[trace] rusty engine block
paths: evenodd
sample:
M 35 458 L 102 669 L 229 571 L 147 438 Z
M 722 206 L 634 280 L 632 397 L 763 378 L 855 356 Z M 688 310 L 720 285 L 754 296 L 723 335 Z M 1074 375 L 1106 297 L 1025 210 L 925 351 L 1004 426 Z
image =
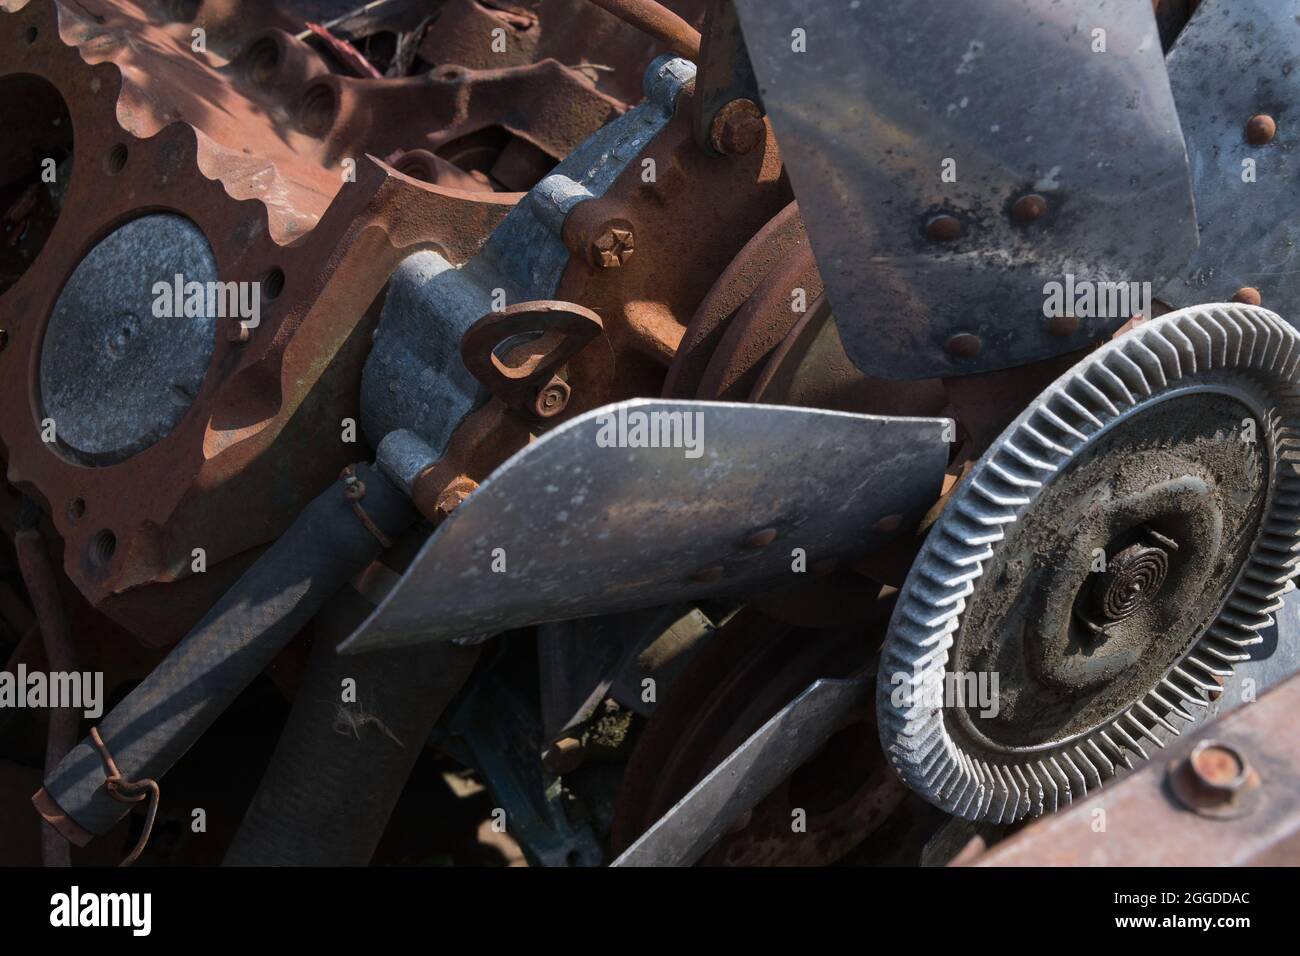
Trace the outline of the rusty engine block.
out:
M 1130 5 L 1068 0 L 1034 20 L 1003 2 L 946 14 L 917 0 L 834 13 L 814 0 L 779 9 L 751 0 L 0 0 L 0 528 L 0 648 L 8 674 L 86 672 L 104 681 L 95 716 L 65 703 L 0 719 L 0 773 L 15 781 L 13 861 L 344 865 L 404 861 L 762 865 L 958 860 L 1125 774 L 1187 727 L 1229 708 L 1242 673 L 1270 684 L 1291 671 L 1252 656 L 1295 571 L 1290 462 L 1293 269 L 1257 288 L 1245 237 L 1282 200 L 1265 191 L 1229 202 L 1206 169 L 1272 158 L 1290 183 L 1289 138 L 1273 98 L 1191 105 L 1207 68 L 1262 70 L 1292 48 L 1282 37 L 1257 57 L 1222 41 L 1225 0 Z M 1008 712 L 974 731 L 969 703 L 922 699 L 962 665 L 1008 680 Z M 1109 312 L 1081 299 L 1052 315 L 1049 288 L 1078 281 L 1147 291 Z M 490 794 L 454 826 L 429 828 L 406 804 L 478 791 Z M 1070 94 L 1006 82 L 996 63 L 1089 76 Z M 1232 457 L 1206 451 L 1246 418 L 1264 423 L 1261 450 Z M 1091 534 L 1106 561 L 1094 581 L 1065 544 Z M 1077 22 L 1109 29 L 1116 54 L 1099 66 Z M 471 838 L 488 811 L 508 818 L 508 837 Z M 202 798 L 209 829 L 187 833 L 185 812 Z M 1104 137 L 1074 115 L 1105 115 Z

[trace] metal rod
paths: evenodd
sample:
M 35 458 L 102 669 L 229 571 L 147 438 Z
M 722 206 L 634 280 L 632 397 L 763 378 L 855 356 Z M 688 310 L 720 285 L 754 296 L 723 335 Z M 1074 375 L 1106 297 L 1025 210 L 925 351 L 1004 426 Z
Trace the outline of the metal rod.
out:
M 661 41 L 674 52 L 693 61 L 698 61 L 701 44 L 701 34 L 682 18 L 654 0 L 591 0 L 598 6 L 629 24 Z

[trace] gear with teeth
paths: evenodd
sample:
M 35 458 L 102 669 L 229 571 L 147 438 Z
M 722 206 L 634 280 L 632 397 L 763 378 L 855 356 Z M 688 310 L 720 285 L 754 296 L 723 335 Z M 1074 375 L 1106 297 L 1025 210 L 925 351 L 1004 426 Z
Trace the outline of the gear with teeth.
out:
M 1044 392 L 994 442 L 936 522 L 909 576 L 890 625 L 878 678 L 879 725 L 884 749 L 904 781 L 934 804 L 965 819 L 1009 822 L 1062 808 L 1196 722 L 1269 625 L 1300 559 L 1300 334 L 1276 315 L 1259 307 L 1209 305 L 1184 309 L 1137 327 L 1089 355 Z

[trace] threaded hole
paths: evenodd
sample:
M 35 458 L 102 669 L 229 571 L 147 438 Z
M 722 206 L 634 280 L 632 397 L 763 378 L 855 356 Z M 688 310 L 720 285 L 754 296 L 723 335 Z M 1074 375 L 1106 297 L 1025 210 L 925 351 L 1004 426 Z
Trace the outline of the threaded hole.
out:
M 110 175 L 116 175 L 123 171 L 127 164 L 129 156 L 129 151 L 126 145 L 122 144 L 117 144 L 110 151 L 105 161 L 105 170 Z
M 108 530 L 102 530 L 91 539 L 89 547 L 89 557 L 92 564 L 96 567 L 105 567 L 111 560 L 115 552 L 117 544 L 115 534 Z
M 251 82 L 260 86 L 268 85 L 275 75 L 280 63 L 281 54 L 279 46 L 273 39 L 265 38 L 256 42 L 249 52 L 247 74 Z
M 336 107 L 336 97 L 332 88 L 324 84 L 319 84 L 309 89 L 304 96 L 300 112 L 300 121 L 303 131 L 313 136 L 322 136 L 329 132 L 333 124 Z
M 286 283 L 285 273 L 278 267 L 270 270 L 261 281 L 261 291 L 263 298 L 267 301 L 273 301 L 281 295 Z

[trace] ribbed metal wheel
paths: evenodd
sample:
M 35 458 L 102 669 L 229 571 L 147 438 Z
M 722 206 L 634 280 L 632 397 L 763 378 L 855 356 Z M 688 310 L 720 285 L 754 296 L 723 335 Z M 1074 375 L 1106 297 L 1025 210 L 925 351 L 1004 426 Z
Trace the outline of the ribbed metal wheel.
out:
M 910 573 L 889 628 L 878 679 L 879 726 L 885 752 L 906 783 L 938 806 L 968 819 L 1006 822 L 1059 809 L 1152 752 L 1198 719 L 1271 622 L 1300 560 L 1300 337 L 1290 325 L 1266 309 L 1235 305 L 1209 305 L 1182 310 L 1141 325 L 1088 356 L 1043 393 L 993 444 L 949 502 Z M 1130 534 L 1102 574 L 1048 567 L 1054 554 L 1071 555 L 1070 528 L 1054 527 L 1088 508 L 1111 508 L 1097 527 L 1120 527 L 1117 514 L 1142 510 L 1120 494 L 1133 477 L 1085 483 L 1149 457 L 1153 474 L 1176 453 L 1191 458 L 1200 447 L 1251 486 L 1218 488 L 1193 465 L 1190 478 L 1168 470 L 1160 508 L 1172 515 L 1184 500 L 1212 517 L 1181 547 L 1154 524 Z M 982 718 L 970 701 L 939 693 L 956 668 L 971 661 L 1000 661 L 1007 705 L 1022 710 L 999 724 Z M 1148 620 L 1168 620 L 1183 608 L 1155 608 L 1160 588 L 1177 588 L 1178 573 L 1194 574 L 1193 586 L 1209 608 L 1179 635 L 1146 634 L 1139 608 L 1151 605 Z M 999 616 L 986 611 L 1056 588 L 1059 579 L 1078 587 L 1075 606 L 1065 599 Z M 1214 538 L 1220 498 L 1239 530 L 1236 550 Z M 1246 409 L 1236 447 L 1212 444 L 1238 407 Z M 1172 421 L 1188 421 L 1184 442 L 1170 452 L 1157 434 Z M 1106 654 L 1123 651 L 1130 665 L 1106 670 Z M 1129 642 L 1153 641 L 1150 647 L 1109 649 L 1119 633 Z M 1049 555 L 1029 541 L 1060 544 Z M 1025 537 L 1029 524 L 1047 530 Z M 1117 456 L 1116 447 L 1141 450 Z

